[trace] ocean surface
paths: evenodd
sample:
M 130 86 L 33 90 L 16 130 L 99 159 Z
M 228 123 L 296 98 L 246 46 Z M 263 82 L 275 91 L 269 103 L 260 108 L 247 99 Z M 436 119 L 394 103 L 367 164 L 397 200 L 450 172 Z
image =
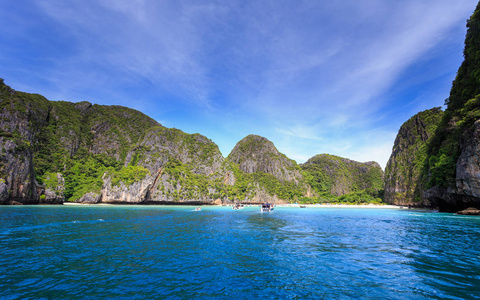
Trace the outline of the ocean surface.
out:
M 261 213 L 256 206 L 236 211 L 228 207 L 203 207 L 201 211 L 194 211 L 194 207 L 139 206 L 66 206 L 0 206 L 0 299 L 313 299 L 480 299 L 480 217 L 396 209 L 322 208 L 276 208 L 272 213 Z

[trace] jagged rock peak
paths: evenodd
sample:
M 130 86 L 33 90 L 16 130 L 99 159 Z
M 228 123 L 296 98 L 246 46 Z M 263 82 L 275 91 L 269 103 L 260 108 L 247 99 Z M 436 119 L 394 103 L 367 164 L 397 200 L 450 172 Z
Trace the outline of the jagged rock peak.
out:
M 0 94 L 6 92 L 11 95 L 15 93 L 16 91 L 9 86 L 4 83 L 4 79 L 0 78 Z
M 369 162 L 365 162 L 364 164 L 377 168 L 382 169 L 379 163 L 374 161 L 367 161 Z
M 238 142 L 227 158 L 240 166 L 240 170 L 246 173 L 251 173 L 260 172 L 272 174 L 278 179 L 282 181 L 297 181 L 301 176 L 298 169 L 298 165 L 294 161 L 287 158 L 284 154 L 280 153 L 272 142 L 265 138 L 257 135 L 249 135 Z
M 92 103 L 86 101 L 82 101 L 74 104 L 75 109 L 76 109 L 83 113 L 87 111 L 88 109 L 92 107 Z
M 229 155 L 229 159 L 237 163 L 240 163 L 242 159 L 250 158 L 267 153 L 274 153 L 276 156 L 279 152 L 278 151 L 272 142 L 265 138 L 257 135 L 248 135 L 236 144 L 236 145 L 232 151 Z M 248 173 L 252 173 L 255 171 L 248 170 L 244 171 Z
M 394 145 L 392 151 L 394 156 L 400 151 L 401 151 L 410 145 L 413 145 L 419 142 L 425 142 L 433 135 L 443 113 L 441 107 L 436 107 L 418 113 L 405 122 L 400 128 L 395 140 Z

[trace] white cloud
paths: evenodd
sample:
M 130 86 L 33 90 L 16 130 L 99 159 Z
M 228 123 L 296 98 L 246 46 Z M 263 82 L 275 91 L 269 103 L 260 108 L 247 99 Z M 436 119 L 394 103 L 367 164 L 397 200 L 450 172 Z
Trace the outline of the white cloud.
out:
M 232 101 L 248 110 L 259 110 L 274 118 L 288 114 L 296 119 L 305 117 L 328 116 L 339 109 L 347 120 L 372 113 L 377 106 L 363 104 L 379 104 L 379 97 L 394 84 L 399 74 L 440 41 L 452 25 L 464 20 L 465 10 L 472 11 L 473 1 L 458 1 L 454 4 L 450 1 L 404 1 L 397 3 L 378 1 L 349 1 L 332 3 L 290 2 L 263 1 L 245 4 L 241 2 L 217 3 L 212 1 L 203 3 L 168 1 L 127 0 L 91 2 L 40 1 L 39 3 L 50 17 L 56 20 L 77 38 L 79 54 L 71 58 L 69 69 L 77 79 L 83 70 L 75 70 L 77 63 L 93 64 L 91 68 L 117 70 L 120 81 L 144 79 L 178 97 L 192 100 L 205 107 L 218 106 L 214 95 L 220 90 L 227 98 L 220 101 Z M 107 80 L 99 76 L 94 81 Z
M 376 161 L 384 168 L 391 154 L 393 144 L 397 131 L 390 131 L 372 129 L 343 133 L 340 135 L 320 133 L 318 136 L 314 134 L 308 135 L 304 135 L 302 131 L 296 136 L 293 132 L 277 131 L 280 133 L 271 137 L 278 149 L 289 157 L 301 163 L 318 154 L 327 153 L 347 158 L 361 162 Z
M 384 165 L 393 144 L 399 120 L 389 121 L 413 99 L 401 99 L 402 106 L 390 95 L 392 88 L 403 85 L 398 80 L 411 67 L 423 60 L 428 60 L 436 47 L 449 38 L 453 28 L 463 27 L 466 19 L 476 6 L 476 0 L 425 0 L 385 1 L 381 0 L 311 1 L 175 1 L 131 0 L 71 1 L 52 0 L 31 2 L 40 8 L 41 19 L 53 28 L 51 34 L 69 48 L 60 58 L 45 54 L 40 59 L 53 62 L 48 70 L 25 65 L 18 66 L 37 76 L 41 75 L 54 86 L 49 93 L 57 99 L 82 100 L 88 95 L 100 95 L 94 100 L 104 104 L 120 104 L 138 108 L 150 115 L 153 108 L 163 109 L 153 117 L 182 128 L 175 115 L 201 116 L 186 121 L 196 124 L 207 119 L 210 125 L 198 124 L 199 130 L 204 126 L 211 130 L 222 127 L 226 134 L 239 135 L 248 131 L 263 132 L 290 156 L 300 161 L 324 152 L 360 160 L 377 160 Z M 12 16 L 8 15 L 8 22 L 1 23 L 5 32 L 18 32 L 17 36 L 28 38 L 28 26 L 7 28 Z M 418 81 L 425 82 L 439 75 L 431 74 L 415 74 Z M 408 108 L 425 107 L 416 103 Z
M 209 106 L 209 84 L 207 76 L 207 66 L 202 63 L 203 37 L 218 12 L 213 4 L 184 4 L 173 1 L 101 1 L 101 6 L 94 2 L 80 5 L 62 1 L 48 1 L 39 3 L 47 14 L 65 27 L 66 31 L 77 36 L 79 54 L 71 57 L 72 63 L 70 69 L 83 61 L 95 68 L 111 73 L 117 72 L 117 79 L 123 81 L 146 80 L 183 100 L 196 101 L 199 105 Z
M 355 27 L 337 28 L 331 33 L 321 33 L 315 38 L 316 28 L 301 28 L 297 31 L 285 30 L 281 38 L 276 40 L 272 47 L 266 46 L 263 52 L 269 52 L 270 67 L 262 71 L 266 82 L 260 80 L 262 87 L 261 92 L 249 104 L 253 106 L 260 106 L 266 113 L 280 114 L 299 110 L 306 114 L 316 112 L 353 108 L 349 116 L 358 116 L 358 108 L 370 114 L 375 108 L 364 104 L 373 103 L 378 104 L 378 97 L 393 85 L 401 73 L 444 38 L 449 29 L 460 21 L 464 22 L 466 11 L 472 11 L 471 1 L 464 1 L 462 5 L 436 1 L 404 1 L 399 5 L 391 5 L 386 7 L 377 1 L 357 4 L 348 1 L 342 9 L 349 11 L 351 6 L 368 13 L 373 6 L 372 12 L 361 15 L 351 22 L 358 27 L 366 26 L 369 33 L 377 31 L 376 27 L 382 27 L 377 34 L 367 35 Z M 326 44 L 321 48 L 312 47 L 302 48 L 302 38 L 318 39 L 317 44 Z M 283 111 L 278 103 L 293 101 L 297 107 L 286 104 L 287 111 Z M 277 26 L 276 21 L 271 24 L 264 22 L 262 26 Z M 317 59 L 313 59 L 309 53 L 318 52 Z M 338 41 L 338 36 L 343 37 L 343 41 Z M 305 86 L 308 80 L 313 82 Z M 290 51 L 284 49 L 295 49 Z

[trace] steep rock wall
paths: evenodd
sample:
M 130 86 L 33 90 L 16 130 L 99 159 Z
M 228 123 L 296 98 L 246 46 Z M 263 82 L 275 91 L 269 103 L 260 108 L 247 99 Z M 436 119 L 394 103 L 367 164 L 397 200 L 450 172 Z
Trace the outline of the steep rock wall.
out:
M 231 152 L 228 157 L 229 160 L 239 165 L 240 170 L 249 174 L 257 172 L 269 173 L 282 182 L 287 181 L 292 181 L 296 183 L 302 180 L 302 176 L 299 171 L 297 164 L 278 151 L 274 144 L 266 138 L 254 135 L 249 135 L 237 143 L 233 150 Z
M 471 206 L 480 208 L 478 164 L 480 154 L 478 146 L 478 121 L 480 117 L 480 58 L 478 54 L 480 50 L 480 2 L 471 17 L 467 22 L 467 32 L 465 40 L 464 60 L 459 69 L 446 102 L 447 108 L 438 127 L 427 148 L 427 163 L 423 172 L 424 176 L 422 181 L 425 186 L 424 196 L 429 200 L 432 206 L 436 206 L 443 211 L 459 211 Z
M 425 200 L 422 194 L 421 173 L 425 163 L 427 143 L 433 135 L 441 119 L 443 113 L 440 107 L 421 112 L 411 118 L 401 126 L 395 140 L 391 155 L 385 170 L 385 202 L 396 205 L 425 206 L 430 205 Z

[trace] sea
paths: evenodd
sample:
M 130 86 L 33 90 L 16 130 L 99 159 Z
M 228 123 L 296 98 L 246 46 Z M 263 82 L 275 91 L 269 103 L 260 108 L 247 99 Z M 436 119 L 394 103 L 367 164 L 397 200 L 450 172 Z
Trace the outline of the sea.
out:
M 124 206 L 65 205 L 61 206 L 0 206 L 0 299 L 480 299 L 480 217 L 403 209 L 296 207 L 277 207 L 273 212 L 261 213 L 259 207 L 248 207 L 235 211 L 229 207 L 205 206 L 198 212 L 191 206 Z

